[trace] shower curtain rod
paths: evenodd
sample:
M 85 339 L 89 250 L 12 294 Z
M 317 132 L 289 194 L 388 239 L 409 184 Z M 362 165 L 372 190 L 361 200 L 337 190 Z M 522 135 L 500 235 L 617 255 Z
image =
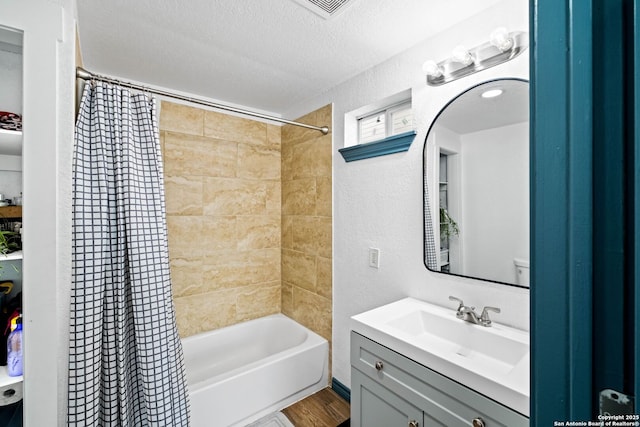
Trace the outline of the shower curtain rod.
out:
M 92 73 L 80 67 L 76 67 L 76 77 L 83 80 L 92 80 L 101 81 L 140 91 L 180 100 L 221 110 L 233 112 L 244 115 L 310 129 L 319 131 L 326 135 L 328 134 L 329 130 L 328 126 L 324 126 L 320 127 L 259 113 L 241 109 L 196 98 L 186 96 L 158 89 L 152 88 L 121 80 L 105 76 Z

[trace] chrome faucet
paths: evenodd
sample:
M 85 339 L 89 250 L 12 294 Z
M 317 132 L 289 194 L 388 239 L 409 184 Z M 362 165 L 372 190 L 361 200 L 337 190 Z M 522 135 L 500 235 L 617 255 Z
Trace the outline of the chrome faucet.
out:
M 454 301 L 459 303 L 456 313 L 456 317 L 470 323 L 477 324 L 482 326 L 487 327 L 491 326 L 492 322 L 489 316 L 489 311 L 499 313 L 501 312 L 500 308 L 487 306 L 483 309 L 481 314 L 479 316 L 475 311 L 475 307 L 471 307 L 465 306 L 462 300 L 458 298 L 453 296 L 449 296 L 449 300 Z

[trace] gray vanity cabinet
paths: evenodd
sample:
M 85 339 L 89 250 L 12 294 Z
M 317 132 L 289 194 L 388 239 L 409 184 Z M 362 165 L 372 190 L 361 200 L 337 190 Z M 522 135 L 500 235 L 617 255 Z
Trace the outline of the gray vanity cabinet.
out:
M 462 385 L 355 332 L 351 332 L 351 426 L 356 427 L 446 427 L 521 427 L 528 427 L 529 422 L 528 418 Z
M 352 387 L 351 393 L 352 407 L 351 426 L 408 426 L 410 422 L 418 423 L 419 427 L 423 425 L 423 411 L 382 387 L 374 381 L 363 374 L 359 371 L 354 369 L 352 372 L 352 384 L 357 384 L 357 387 Z M 354 401 L 358 402 L 360 407 L 357 416 L 353 412 L 354 407 L 353 405 Z

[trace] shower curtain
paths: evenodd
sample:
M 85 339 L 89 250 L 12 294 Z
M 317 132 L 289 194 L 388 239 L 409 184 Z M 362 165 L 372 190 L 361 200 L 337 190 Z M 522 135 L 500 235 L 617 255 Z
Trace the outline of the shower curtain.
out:
M 427 174 L 425 170 L 424 175 L 424 250 L 424 261 L 427 267 L 431 270 L 436 271 L 438 270 L 437 257 L 438 251 L 435 244 L 434 230 L 431 213 L 430 202 L 428 186 Z
M 132 94 L 126 89 L 104 83 L 91 82 L 85 86 L 76 128 L 73 173 L 72 275 L 68 409 L 68 426 L 175 426 L 189 426 L 189 407 L 181 344 L 177 331 L 169 271 L 162 163 L 154 99 L 145 94 Z

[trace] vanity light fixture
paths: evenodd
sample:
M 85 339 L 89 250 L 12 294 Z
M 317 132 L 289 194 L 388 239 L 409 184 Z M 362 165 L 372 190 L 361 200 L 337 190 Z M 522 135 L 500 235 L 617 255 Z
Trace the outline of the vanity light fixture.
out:
M 438 86 L 508 61 L 516 57 L 528 47 L 528 34 L 524 32 L 509 32 L 505 27 L 498 27 L 491 33 L 489 41 L 473 48 L 468 49 L 461 45 L 454 49 L 451 57 L 438 63 L 432 60 L 425 61 L 423 67 L 426 77 L 427 84 L 431 86 Z
M 466 47 L 462 45 L 459 45 L 453 49 L 452 54 L 452 60 L 461 64 L 467 66 L 471 65 L 474 61 L 474 57 Z
M 491 89 L 486 91 L 481 94 L 481 97 L 486 99 L 493 98 L 497 97 L 503 94 L 504 90 L 497 88 L 493 89 Z
M 432 77 L 437 78 L 443 75 L 444 70 L 434 61 L 432 60 L 427 60 L 423 65 L 423 70 L 427 76 L 431 76 Z
M 490 43 L 497 48 L 503 52 L 510 50 L 514 46 L 514 41 L 505 27 L 499 27 L 492 32 L 490 36 Z

